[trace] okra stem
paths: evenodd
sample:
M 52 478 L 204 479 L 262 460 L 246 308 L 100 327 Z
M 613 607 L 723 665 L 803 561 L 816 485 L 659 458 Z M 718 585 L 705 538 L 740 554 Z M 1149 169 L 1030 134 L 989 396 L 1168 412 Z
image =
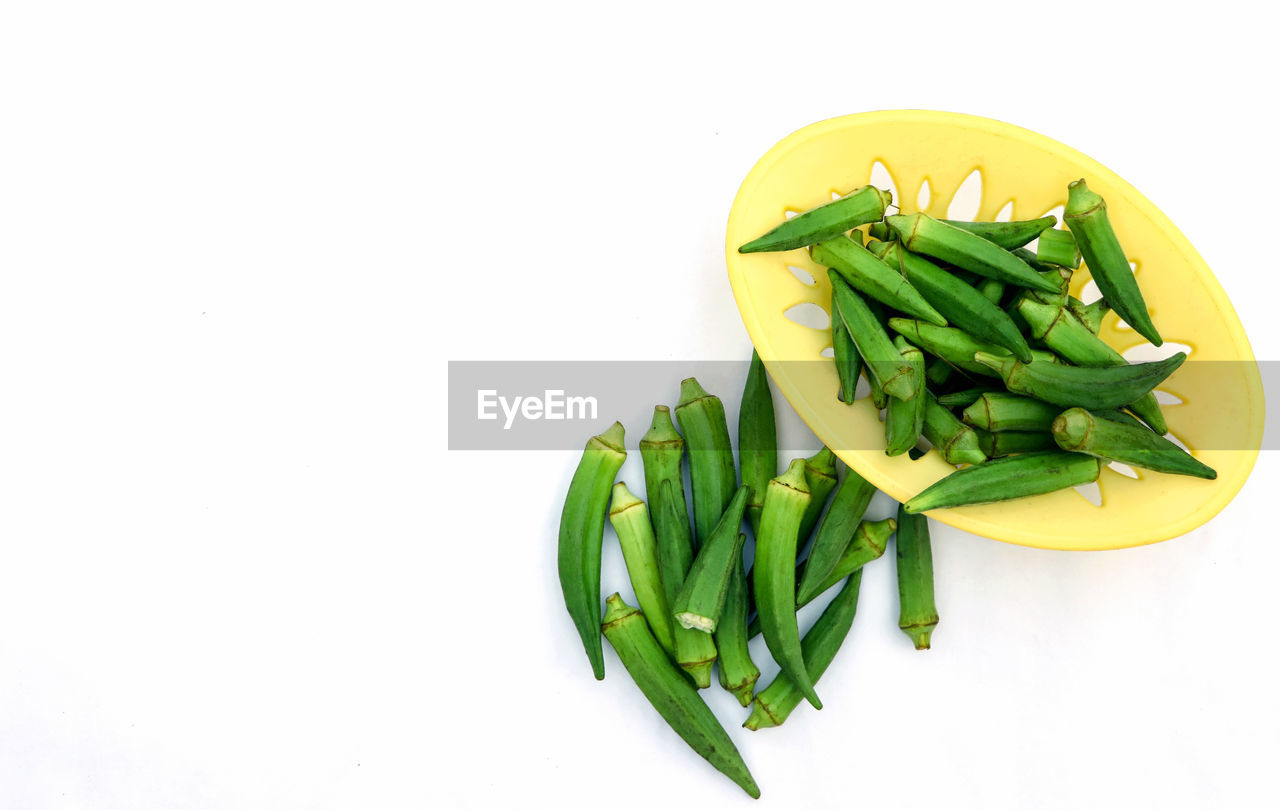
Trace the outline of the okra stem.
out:
M 899 626 L 912 640 L 917 650 L 929 649 L 931 634 L 939 619 L 935 604 L 931 545 L 927 518 L 923 515 L 907 513 L 900 503 L 898 513 L 898 527 L 895 541 L 900 609 Z
M 837 485 L 837 458 L 829 448 L 824 446 L 812 456 L 804 460 L 805 479 L 809 489 L 810 497 L 798 530 L 798 548 L 803 546 L 809 539 L 831 493 Z

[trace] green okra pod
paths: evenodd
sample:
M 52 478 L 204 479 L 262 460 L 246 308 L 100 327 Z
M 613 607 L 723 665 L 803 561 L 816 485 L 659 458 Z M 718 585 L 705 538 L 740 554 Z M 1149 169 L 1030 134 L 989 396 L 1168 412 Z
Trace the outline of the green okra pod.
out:
M 1024 246 L 1055 225 L 1057 220 L 1055 216 L 1046 216 L 1033 220 L 1007 221 L 1000 222 L 980 221 L 971 222 L 946 219 L 940 221 L 944 223 L 980 236 L 1006 250 L 1010 250 Z
M 883 253 L 884 261 L 893 266 L 924 295 L 929 302 L 951 322 L 965 329 L 977 339 L 1000 346 L 1028 363 L 1032 357 L 1026 340 L 1006 313 L 976 289 L 924 258 L 911 253 L 895 242 L 886 243 Z
M 989 432 L 1012 431 L 1036 431 L 1047 432 L 1062 409 L 1035 399 L 1005 392 L 992 392 L 983 395 L 963 411 L 962 418 L 965 423 Z
M 830 506 L 818 527 L 797 588 L 797 604 L 805 604 L 817 595 L 819 586 L 831 572 L 851 542 L 875 491 L 875 487 L 849 467 L 844 478 L 839 484 Z
M 1083 178 L 1069 184 L 1064 219 L 1095 282 L 1105 298 L 1121 318 L 1155 346 L 1162 346 L 1162 339 L 1151 320 L 1147 307 L 1131 267 L 1108 218 L 1106 204 L 1102 197 L 1089 189 Z
M 824 446 L 812 456 L 804 460 L 805 479 L 810 493 L 810 498 L 799 527 L 798 538 L 798 549 L 807 542 L 820 516 L 828 498 L 837 485 L 837 458 L 829 448 Z
M 624 482 L 619 481 L 613 487 L 609 513 L 609 519 L 616 532 L 636 598 L 650 625 L 655 637 L 668 655 L 674 657 L 675 651 L 672 629 L 671 612 L 661 576 L 656 539 L 646 504 L 631 493 Z
M 802 657 L 806 668 L 815 682 L 824 674 L 848 634 L 855 616 L 860 587 L 861 571 L 849 575 L 848 581 L 805 635 L 801 643 Z M 782 725 L 803 698 L 803 693 L 785 673 L 780 672 L 773 682 L 756 696 L 751 706 L 751 713 L 743 725 L 751 731 Z
M 562 513 L 559 531 L 557 560 L 560 583 L 566 607 L 578 631 L 597 680 L 604 678 L 604 665 L 600 632 L 600 585 L 603 530 L 610 493 L 614 480 L 626 457 L 623 426 L 616 422 L 602 433 L 589 439 L 571 481 Z
M 905 511 L 912 514 L 936 509 L 995 502 L 1046 493 L 1095 482 L 1100 474 L 1101 465 L 1097 459 L 1087 455 L 1056 450 L 1020 454 L 989 461 L 956 471 L 927 488 L 904 504 Z
M 938 327 L 923 322 L 894 317 L 889 319 L 889 327 L 906 338 L 912 344 L 959 369 L 988 377 L 1000 377 L 997 372 L 975 361 L 973 356 L 980 351 L 999 356 L 1012 356 L 1002 347 L 980 341 L 960 329 L 952 327 Z M 1049 353 L 1032 350 L 1032 359 L 1051 362 Z
M 720 614 L 723 609 L 735 560 L 740 560 L 744 537 L 739 533 L 751 487 L 743 486 L 738 488 L 720 520 L 697 554 L 680 591 L 671 606 L 672 615 L 682 627 L 701 631 L 709 634 L 715 631 Z
M 664 480 L 660 486 L 654 512 L 655 527 L 661 576 L 669 608 L 676 600 L 692 565 L 693 556 L 691 534 L 688 524 L 688 514 L 683 505 L 683 492 L 680 502 L 676 501 L 672 480 Z M 676 662 L 700 689 L 710 687 L 710 673 L 717 656 L 717 650 L 712 638 L 703 632 L 684 628 L 676 621 L 672 626 Z
M 884 330 L 879 320 L 861 297 L 843 279 L 835 270 L 828 270 L 836 305 L 836 312 L 843 320 L 863 360 L 869 379 L 873 377 L 886 394 L 901 399 L 907 399 L 914 394 L 911 368 L 903 359 Z
M 1098 417 L 1081 408 L 1072 408 L 1062 413 L 1052 424 L 1052 438 L 1062 449 L 1160 472 L 1192 476 L 1212 480 L 1218 477 L 1214 469 L 1196 459 L 1176 444 L 1149 430 Z
M 875 375 L 871 373 L 870 369 L 864 364 L 862 368 L 863 374 L 868 381 L 869 397 L 877 411 L 885 409 L 890 398 L 880 385 Z
M 892 202 L 890 193 L 870 186 L 863 186 L 840 198 L 804 212 L 780 224 L 759 237 L 739 247 L 739 253 L 749 253 L 792 250 L 829 239 L 858 226 L 882 219 L 886 206 Z
M 900 609 L 899 626 L 912 641 L 917 650 L 930 649 L 931 635 L 939 620 L 935 602 L 931 545 L 927 518 L 923 515 L 907 513 L 900 503 L 898 511 L 898 527 L 895 542 Z
M 1070 313 L 1069 309 L 1044 304 L 1029 297 L 1017 301 L 1018 310 L 1028 325 L 1032 335 L 1069 362 L 1077 366 L 1092 367 L 1128 366 L 1126 359 L 1099 338 Z M 1166 423 L 1154 393 L 1149 392 L 1127 406 L 1161 435 L 1168 432 Z
M 876 222 L 870 223 L 868 227 L 868 236 L 873 240 L 885 241 L 892 238 L 891 233 L 886 223 L 881 220 Z
M 724 606 L 714 634 L 715 645 L 719 651 L 719 680 L 723 688 L 733 694 L 744 708 L 750 703 L 755 685 L 760 675 L 759 669 L 752 660 L 748 645 L 748 605 L 746 581 L 740 547 L 738 557 L 735 561 Z
M 743 486 L 750 487 L 750 497 L 745 511 L 754 532 L 758 530 L 760 511 L 763 505 L 763 494 L 768 483 L 777 473 L 778 455 L 775 410 L 767 374 L 757 352 L 753 350 L 739 413 L 738 430 L 739 467 Z
M 1073 269 L 1079 266 L 1079 253 L 1074 238 L 1069 230 L 1049 229 L 1042 233 L 1039 238 L 1036 254 L 1039 261 Z
M 1004 357 L 978 352 L 973 359 L 1000 373 L 1007 389 L 1065 408 L 1077 406 L 1089 409 L 1105 409 L 1123 407 L 1146 395 L 1176 370 L 1186 360 L 1186 353 L 1179 352 L 1161 361 L 1092 368 L 1040 362 L 1024 364 L 1011 357 Z
M 783 474 L 771 481 L 767 490 L 760 533 L 757 537 L 753 570 L 754 591 L 763 637 L 773 658 L 814 707 L 820 709 L 821 704 L 804 666 L 795 607 L 795 561 L 800 524 L 810 499 L 802 460 L 796 458 Z
M 627 605 L 616 592 L 606 600 L 606 610 L 601 629 L 639 689 L 673 730 L 700 755 L 754 798 L 759 798 L 759 790 L 739 752 L 710 709 L 680 672 L 667 658 L 646 624 L 640 611 Z
M 1095 335 L 1099 333 L 1102 322 L 1107 312 L 1111 309 L 1105 298 L 1100 298 L 1089 304 L 1085 304 L 1077 299 L 1068 298 L 1068 306 L 1077 319 Z
M 980 447 L 977 436 L 971 427 L 963 423 L 944 407 L 940 405 L 931 393 L 926 393 L 928 400 L 924 416 L 923 433 L 926 438 L 949 464 L 981 464 L 986 458 Z
M 980 446 L 985 454 L 992 459 L 1014 454 L 1053 449 L 1056 445 L 1051 434 L 1047 431 L 1028 432 L 1018 431 L 1006 431 L 994 433 L 980 430 L 977 431 Z
M 935 219 L 922 213 L 907 215 L 891 215 L 884 219 L 909 251 L 933 257 L 984 277 L 994 278 L 1025 287 L 1056 293 L 1057 286 L 1043 279 L 1025 262 L 1008 251 L 977 235 Z
M 687 549 L 680 576 L 681 582 L 692 558 L 692 537 L 688 522 L 688 509 L 685 497 L 682 467 L 684 457 L 685 443 L 673 424 L 670 409 L 665 405 L 657 405 L 654 410 L 651 426 L 639 442 L 639 451 L 643 462 L 646 497 L 654 513 L 655 528 L 657 528 L 657 507 L 659 494 L 663 481 L 670 481 L 672 486 L 671 493 L 678 511 L 684 518 L 680 521 L 672 521 L 669 527 L 677 533 L 677 538 L 662 538 L 660 530 L 658 538 L 659 548 L 674 542 Z
M 842 235 L 815 245 L 811 250 L 813 261 L 835 270 L 856 290 L 894 309 L 939 326 L 947 326 L 947 321 L 913 285 L 910 279 L 854 241 Z
M 978 386 L 971 388 L 937 395 L 937 399 L 940 405 L 949 408 L 959 407 L 964 408 L 972 404 L 985 394 L 997 392 L 1003 389 L 997 389 L 986 386 Z
M 737 476 L 724 408 L 719 398 L 706 392 L 696 379 L 692 377 L 682 381 L 680 401 L 675 409 L 676 418 L 684 435 L 688 451 L 693 502 L 695 549 L 707 538 L 719 520 L 737 488 Z
M 1062 285 L 1061 267 L 1040 261 L 1034 251 L 1023 247 L 1010 250 L 1013 255 L 1021 259 L 1048 281 L 1060 286 L 1059 292 L 1067 292 Z
M 835 292 L 833 288 L 830 305 L 833 355 L 839 381 L 838 398 L 847 405 L 852 405 L 855 400 L 857 381 L 862 369 L 861 357 L 854 342 L 837 310 L 835 299 Z
M 1150 429 L 1150 427 L 1126 411 L 1119 409 L 1104 409 L 1090 412 L 1095 416 L 1135 427 L 1142 429 Z
M 925 391 L 925 366 L 923 353 L 899 335 L 894 342 L 905 360 L 910 364 L 917 393 L 909 400 L 905 401 L 894 398 L 888 401 L 885 421 L 886 441 L 885 453 L 890 456 L 902 455 L 915 446 L 922 432 L 926 406 Z
M 1008 286 L 1005 282 L 994 279 L 983 279 L 975 288 L 981 295 L 991 303 L 998 306 L 1004 296 Z
M 935 386 L 942 386 L 948 384 L 955 376 L 955 369 L 943 360 L 936 358 L 926 363 L 926 376 L 927 384 Z
M 881 557 L 886 549 L 889 537 L 896 531 L 897 521 L 890 518 L 876 521 L 864 521 L 860 523 L 847 547 L 822 581 L 802 598 L 797 601 L 799 608 L 805 606 L 849 575 L 857 571 L 870 562 Z

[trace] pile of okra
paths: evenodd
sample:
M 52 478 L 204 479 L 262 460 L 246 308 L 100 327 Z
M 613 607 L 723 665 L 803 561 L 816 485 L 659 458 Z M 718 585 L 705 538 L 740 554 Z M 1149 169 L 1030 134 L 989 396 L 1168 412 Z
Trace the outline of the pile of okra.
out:
M 604 678 L 602 632 L 645 697 L 685 742 L 754 798 L 760 791 L 735 745 L 697 690 L 710 687 L 714 668 L 721 686 L 751 710 L 743 725 L 752 731 L 781 725 L 803 699 L 821 709 L 815 686 L 848 634 L 857 606 L 862 567 L 880 557 L 895 531 L 900 604 L 899 624 L 918 649 L 927 649 L 938 619 L 934 597 L 931 550 L 926 517 L 899 510 L 897 519 L 863 520 L 876 489 L 850 468 L 841 477 L 837 457 L 826 446 L 809 458 L 795 458 L 780 475 L 772 391 L 760 358 L 753 354 L 738 415 L 736 460 L 723 403 L 692 378 L 683 381 L 674 414 L 665 404 L 656 406 L 651 426 L 639 443 L 646 501 L 615 480 L 627 454 L 620 422 L 588 441 L 569 488 L 561 518 L 558 561 L 563 596 L 597 679 Z M 639 609 L 626 604 L 617 592 L 608 597 L 601 617 L 601 559 L 605 516 L 615 530 Z M 760 674 L 747 644 L 758 633 L 781 671 L 768 687 L 755 691 Z M 801 638 L 797 610 L 841 585 L 812 627 Z M 692 523 L 685 490 L 686 463 L 692 500 Z M 755 553 L 746 557 L 748 525 Z
M 874 406 L 884 412 L 886 454 L 915 453 L 921 435 L 950 465 L 966 465 L 905 502 L 908 513 L 1043 494 L 1096 481 L 1103 466 L 1112 461 L 1159 472 L 1213 479 L 1217 473 L 1167 438 L 1168 428 L 1153 390 L 1187 359 L 1182 351 L 1156 362 L 1129 363 L 1097 335 L 1108 309 L 1157 347 L 1163 344 L 1108 215 L 1105 201 L 1081 179 L 1069 184 L 1062 230 L 1052 215 L 1026 221 L 970 222 L 936 219 L 924 213 L 885 215 L 892 195 L 869 185 L 798 215 L 738 249 L 742 253 L 807 249 L 815 262 L 828 268 L 833 353 L 841 400 L 852 405 L 859 374 L 865 375 Z M 1068 294 L 1072 275 L 1082 258 L 1103 297 L 1088 305 Z

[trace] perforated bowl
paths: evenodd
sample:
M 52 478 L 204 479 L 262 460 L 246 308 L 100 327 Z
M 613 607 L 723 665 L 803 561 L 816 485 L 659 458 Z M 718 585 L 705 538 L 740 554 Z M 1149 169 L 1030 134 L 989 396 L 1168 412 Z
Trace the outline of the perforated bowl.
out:
M 778 388 L 814 432 L 853 469 L 890 496 L 902 502 L 954 470 L 933 450 L 917 460 L 884 455 L 883 423 L 866 395 L 848 406 L 837 399 L 838 379 L 829 355 L 829 285 L 825 270 L 812 262 L 805 250 L 741 255 L 736 248 L 773 227 L 789 212 L 801 212 L 874 180 L 893 184 L 895 202 L 903 212 L 980 219 L 1032 218 L 1050 212 L 1060 215 L 1069 182 L 1082 177 L 1105 198 L 1113 225 L 1133 264 L 1154 320 L 1167 344 L 1159 351 L 1109 313 L 1100 336 L 1127 357 L 1149 359 L 1186 347 L 1190 360 L 1158 388 L 1172 436 L 1219 473 L 1215 481 L 1106 467 L 1093 492 L 1069 490 L 1013 501 L 929 512 L 930 518 L 996 540 L 1054 549 L 1107 549 L 1151 543 L 1184 534 L 1209 520 L 1237 494 L 1253 467 L 1261 443 L 1264 407 L 1261 381 L 1246 334 L 1223 290 L 1193 246 L 1149 200 L 1111 171 L 1081 153 L 1037 133 L 986 118 L 930 111 L 887 111 L 852 115 L 820 122 L 791 134 L 768 151 L 745 178 L 730 211 L 726 244 L 728 276 L 748 333 Z M 1090 301 L 1088 268 L 1082 266 L 1072 281 L 1072 294 Z

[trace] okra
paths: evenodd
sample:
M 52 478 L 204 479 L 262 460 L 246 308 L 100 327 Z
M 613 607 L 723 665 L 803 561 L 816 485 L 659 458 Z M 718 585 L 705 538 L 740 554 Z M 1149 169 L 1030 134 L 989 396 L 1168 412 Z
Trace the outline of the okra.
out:
M 1055 216 L 1047 216 L 1032 220 L 993 222 L 971 222 L 945 219 L 939 221 L 980 236 L 1006 250 L 1010 250 L 1024 246 L 1055 225 L 1057 220 Z
M 602 433 L 589 439 L 571 481 L 562 512 L 559 530 L 557 562 L 559 578 L 566 607 L 578 631 L 597 681 L 604 678 L 604 665 L 600 632 L 600 585 L 603 530 L 610 492 L 615 478 L 626 457 L 623 426 L 616 422 Z
M 907 513 L 900 503 L 898 510 L 898 525 L 895 542 L 900 609 L 899 626 L 912 641 L 917 650 L 929 649 L 932 631 L 940 621 L 935 604 L 931 545 L 927 518 L 922 515 Z
M 1043 232 L 1039 238 L 1036 254 L 1039 261 L 1074 269 L 1079 266 L 1079 253 L 1074 238 L 1069 230 L 1050 229 Z
M 890 193 L 870 186 L 863 186 L 840 198 L 811 209 L 783 222 L 756 239 L 739 247 L 739 253 L 748 253 L 792 250 L 826 240 L 860 225 L 880 220 L 887 205 L 893 202 Z
M 691 567 L 693 558 L 687 511 L 677 504 L 672 480 L 664 480 L 659 490 L 659 499 L 655 508 L 655 530 L 661 574 L 668 605 L 674 604 Z M 711 669 L 717 657 L 717 649 L 712 638 L 703 632 L 684 628 L 677 621 L 672 628 L 676 662 L 699 688 L 709 688 Z
M 741 546 L 745 538 L 739 533 L 751 487 L 743 486 L 738 488 L 728 507 L 695 558 L 681 589 L 671 606 L 672 614 L 682 627 L 701 631 L 709 634 L 715 631 L 720 614 L 723 609 L 735 560 L 741 560 Z
M 1067 303 L 1071 311 L 1093 334 L 1098 335 L 1102 322 L 1106 314 L 1111 308 L 1105 298 L 1100 298 L 1089 304 L 1085 304 L 1077 299 L 1070 298 Z
M 963 411 L 962 418 L 965 423 L 989 432 L 1012 431 L 1038 431 L 1047 432 L 1061 409 L 1052 405 L 1028 397 L 1002 392 L 992 392 L 983 395 Z
M 884 260 L 895 267 L 910 282 L 951 322 L 963 328 L 980 340 L 1000 346 L 1025 361 L 1030 361 L 1031 355 L 1026 340 L 1006 313 L 977 290 L 923 257 L 912 254 L 895 242 L 887 244 L 883 252 Z
M 998 305 L 1003 298 L 1008 285 L 1004 282 L 996 279 L 984 279 L 975 287 L 981 295 L 994 305 Z
M 947 325 L 947 321 L 913 285 L 910 279 L 897 272 L 897 268 L 885 262 L 851 239 L 842 235 L 815 245 L 811 250 L 813 261 L 835 270 L 856 290 L 896 310 L 907 313 L 919 319 L 941 326 Z
M 804 460 L 805 479 L 810 493 L 810 498 L 798 530 L 798 548 L 807 542 L 820 516 L 828 498 L 837 485 L 836 455 L 828 448 L 824 446 L 812 456 Z
M 938 395 L 937 399 L 940 405 L 949 408 L 959 407 L 964 408 L 972 404 L 985 394 L 996 392 L 1000 390 L 984 386 L 970 388 Z
M 750 497 L 745 510 L 753 531 L 758 531 L 760 511 L 763 505 L 763 494 L 768 483 L 777 473 L 778 455 L 775 410 L 767 374 L 757 352 L 753 349 L 750 365 L 744 388 L 738 419 L 738 444 L 739 462 L 742 484 L 750 488 Z
M 800 523 L 810 499 L 802 460 L 796 458 L 782 475 L 772 480 L 768 486 L 761 522 L 761 530 L 757 539 L 753 569 L 754 591 L 762 632 L 767 646 L 774 659 L 814 707 L 820 709 L 821 705 L 803 661 L 795 605 L 795 560 Z
M 923 434 L 949 464 L 980 464 L 986 457 L 981 450 L 976 433 L 969 426 L 964 424 L 948 410 L 939 404 L 931 393 L 926 393 L 928 400 L 924 417 Z
M 904 504 L 905 512 L 913 514 L 936 509 L 995 502 L 1042 494 L 1091 483 L 1097 480 L 1101 467 L 1099 460 L 1088 455 L 1057 450 L 1047 450 L 1021 454 L 993 460 L 958 470 L 930 486 Z
M 1061 286 L 1062 282 L 1061 268 L 1057 266 L 1039 260 L 1035 252 L 1025 247 L 1021 247 L 1009 251 L 1014 255 L 1024 261 L 1029 266 L 1047 280 Z M 1059 292 L 1066 292 L 1065 288 L 1061 288 Z
M 955 374 L 955 369 L 943 360 L 937 358 L 926 363 L 926 377 L 927 383 L 936 386 L 941 386 L 946 384 L 951 381 Z
M 613 487 L 609 512 L 609 519 L 617 535 L 630 580 L 640 608 L 644 613 L 657 640 L 670 657 L 675 655 L 670 608 L 661 576 L 656 540 L 646 504 L 631 493 L 624 482 L 619 481 Z
M 1009 356 L 1008 351 L 1002 347 L 980 341 L 960 329 L 953 327 L 939 327 L 918 321 L 901 318 L 890 318 L 888 323 L 892 330 L 904 336 L 908 341 L 958 369 L 990 377 L 999 377 L 998 373 L 974 360 L 974 355 L 979 352 L 1002 356 Z M 1032 349 L 1032 359 L 1046 362 L 1054 362 L 1052 353 Z
M 1176 444 L 1150 430 L 1096 417 L 1083 408 L 1072 408 L 1062 413 L 1052 424 L 1053 439 L 1061 449 L 1112 460 L 1159 472 L 1192 476 L 1211 480 L 1218 477 L 1214 469 L 1196 459 Z
M 855 616 L 860 587 L 861 570 L 852 574 L 844 586 L 805 635 L 801 644 L 803 663 L 815 682 L 824 674 L 848 634 Z M 743 726 L 752 731 L 781 725 L 802 700 L 803 692 L 785 673 L 780 672 L 773 682 L 756 696 L 751 706 L 751 712 Z
M 1057 287 L 1042 278 L 1025 262 L 1008 251 L 977 235 L 935 219 L 922 213 L 907 215 L 891 215 L 884 219 L 908 250 L 936 258 L 985 277 L 998 279 L 1021 286 L 1056 293 Z
M 1017 305 L 1033 336 L 1074 365 L 1090 367 L 1124 366 L 1128 364 L 1124 358 L 1081 323 L 1066 308 L 1049 306 L 1031 299 L 1021 299 Z M 1128 406 L 1160 435 L 1167 433 L 1167 426 L 1159 405 L 1153 393 L 1148 393 Z
M 893 238 L 886 223 L 882 221 L 872 222 L 868 227 L 868 236 L 874 240 L 884 241 Z
M 694 549 L 706 540 L 719 520 L 737 488 L 736 470 L 724 408 L 719 398 L 706 392 L 696 379 L 692 377 L 682 381 L 680 401 L 675 409 L 675 415 L 687 443 L 693 500 L 694 528 Z
M 676 537 L 665 539 L 659 529 L 657 538 L 660 550 L 665 554 L 667 547 L 673 544 L 684 549 L 683 565 L 677 585 L 682 581 L 692 559 L 692 538 L 688 522 L 688 509 L 685 498 L 682 468 L 685 448 L 685 441 L 676 430 L 671 417 L 670 409 L 664 405 L 657 405 L 654 410 L 651 426 L 638 443 L 643 465 L 647 500 L 653 511 L 656 529 L 657 525 L 657 505 L 662 482 L 671 481 L 671 493 L 678 511 L 685 518 L 670 523 L 669 527 L 676 532 Z
M 888 401 L 885 421 L 886 441 L 885 453 L 890 456 L 900 455 L 914 447 L 922 432 L 926 404 L 925 395 L 925 366 L 923 353 L 899 335 L 893 342 L 911 367 L 916 386 L 916 393 L 910 400 L 905 401 L 894 398 Z
M 719 662 L 718 673 L 721 686 L 735 696 L 744 708 L 750 703 L 755 685 L 760 674 L 750 655 L 748 644 L 748 605 L 746 581 L 740 547 L 734 565 L 724 606 L 714 634 L 715 645 L 719 652 Z
M 626 604 L 615 592 L 606 601 L 606 612 L 600 628 L 643 694 L 675 732 L 700 755 L 754 798 L 759 798 L 759 790 L 739 752 L 708 706 L 704 703 L 694 688 L 667 658 L 646 624 L 640 611 Z
M 869 396 L 876 410 L 879 411 L 886 408 L 889 396 L 880 385 L 876 377 L 864 363 L 862 367 L 863 375 L 868 381 Z
M 887 546 L 888 540 L 897 528 L 897 521 L 890 518 L 876 521 L 864 521 L 860 523 L 847 547 L 825 578 L 802 600 L 796 601 L 799 607 L 806 605 L 850 574 L 859 570 L 868 563 L 882 556 Z
M 817 595 L 819 586 L 831 572 L 851 542 L 875 491 L 873 486 L 850 467 L 839 484 L 831 503 L 819 526 L 800 577 L 796 597 L 798 604 L 805 604 Z
M 1121 318 L 1155 346 L 1162 346 L 1162 339 L 1152 322 L 1136 279 L 1107 215 L 1106 203 L 1102 197 L 1089 189 L 1083 178 L 1069 184 L 1064 217 L 1085 262 L 1104 297 Z
M 980 446 L 985 454 L 992 459 L 1014 454 L 1053 449 L 1056 445 L 1051 434 L 1047 431 L 1028 432 L 1016 431 L 1004 431 L 995 433 L 979 430 L 978 437 Z
M 866 303 L 843 279 L 835 270 L 828 270 L 836 305 L 836 312 L 843 320 L 863 360 L 869 379 L 873 377 L 886 394 L 905 400 L 914 394 L 910 367 L 905 362 L 885 332 L 883 327 Z
M 839 381 L 838 398 L 847 405 L 852 405 L 855 399 L 857 381 L 862 369 L 861 357 L 854 342 L 837 310 L 835 299 L 835 292 L 833 287 L 830 305 L 833 355 Z
M 1013 358 L 978 352 L 974 360 L 999 372 L 1009 390 L 1066 408 L 1078 406 L 1088 409 L 1103 409 L 1123 407 L 1147 394 L 1176 370 L 1186 360 L 1186 353 L 1179 352 L 1161 361 L 1094 368 L 1047 363 L 1040 361 L 1024 364 Z

